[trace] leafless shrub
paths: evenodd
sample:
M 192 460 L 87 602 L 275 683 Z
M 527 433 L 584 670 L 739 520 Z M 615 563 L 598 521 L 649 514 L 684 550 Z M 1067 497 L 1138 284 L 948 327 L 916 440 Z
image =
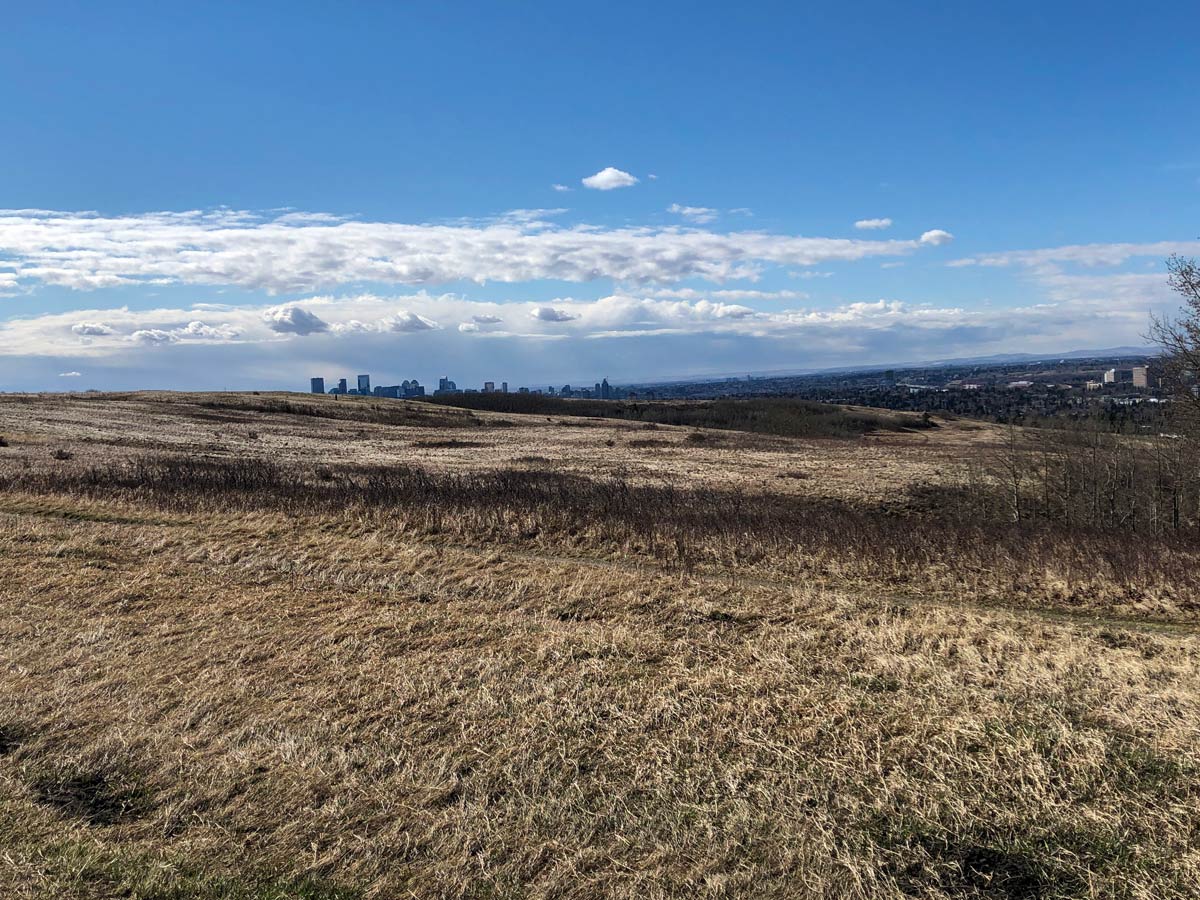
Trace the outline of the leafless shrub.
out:
M 596 544 L 618 547 L 634 544 L 685 569 L 704 559 L 733 560 L 738 564 L 797 565 L 879 583 L 925 585 L 953 559 L 955 570 L 941 577 L 977 592 L 1030 595 L 1047 590 L 1047 572 L 1053 572 L 1055 600 L 1087 602 L 1099 583 L 1115 597 L 1139 595 L 1156 588 L 1183 599 L 1200 595 L 1196 525 L 1150 532 L 1138 541 L 1103 515 L 1095 521 L 1028 513 L 1014 519 L 1004 485 L 984 481 L 971 485 L 914 489 L 907 503 L 882 509 L 832 500 L 669 485 L 636 484 L 620 478 L 593 479 L 560 472 L 522 469 L 437 473 L 413 466 L 348 468 L 334 481 L 311 480 L 302 471 L 255 459 L 213 460 L 182 457 L 149 457 L 80 472 L 50 470 L 10 473 L 0 480 L 0 489 L 120 496 L 173 508 L 277 508 L 300 514 L 339 514 L 347 510 L 377 511 L 420 528 L 458 531 L 512 541 L 584 533 Z M 1027 476 L 1021 471 L 1020 504 L 1029 511 Z
M 1007 429 L 1001 444 L 979 462 L 978 480 L 971 497 L 954 504 L 956 514 L 969 505 L 973 516 L 996 516 L 1018 524 L 1032 519 L 1061 523 L 1066 526 L 1119 531 L 1131 534 L 1156 534 L 1194 530 L 1200 522 L 1200 455 L 1193 444 L 1168 433 L 1136 438 L 1110 432 L 1096 423 L 1085 422 L 1073 428 Z
M 57 448 L 51 452 L 51 457 L 56 460 L 63 461 L 69 460 L 73 458 L 73 453 L 61 448 Z

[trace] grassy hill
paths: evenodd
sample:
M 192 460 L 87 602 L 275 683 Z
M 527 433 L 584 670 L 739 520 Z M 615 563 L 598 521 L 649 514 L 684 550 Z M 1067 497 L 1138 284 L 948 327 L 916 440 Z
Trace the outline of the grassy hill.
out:
M 1018 522 L 992 461 L 1014 464 L 1013 435 L 993 426 L 947 421 L 937 428 L 797 437 L 612 418 L 461 409 L 393 401 L 252 395 L 134 394 L 0 400 L 0 896 L 84 898 L 657 897 L 1188 897 L 1200 880 L 1200 544 L 1190 523 L 1177 530 L 1099 516 L 1084 521 L 1070 494 L 1041 494 L 1055 448 L 1030 444 Z M 1124 479 L 1118 460 L 1158 449 L 1113 438 L 1094 452 Z
M 740 431 L 791 437 L 850 437 L 876 431 L 904 431 L 937 427 L 932 419 L 918 415 L 852 407 L 781 397 L 728 400 L 675 401 L 595 400 L 556 397 L 532 394 L 479 393 L 442 395 L 428 398 L 428 402 L 465 409 L 532 415 L 552 415 L 615 419 L 635 422 Z

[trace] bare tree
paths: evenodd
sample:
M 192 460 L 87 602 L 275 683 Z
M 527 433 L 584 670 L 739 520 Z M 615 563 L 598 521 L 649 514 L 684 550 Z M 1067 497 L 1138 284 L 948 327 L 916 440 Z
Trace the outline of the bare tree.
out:
M 1200 383 L 1200 265 L 1196 260 L 1173 255 L 1167 260 L 1169 286 L 1183 298 L 1184 306 L 1177 318 L 1153 316 L 1150 337 L 1163 349 L 1163 369 L 1164 383 L 1174 392 L 1183 421 L 1192 435 L 1200 436 L 1200 395 L 1196 392 Z

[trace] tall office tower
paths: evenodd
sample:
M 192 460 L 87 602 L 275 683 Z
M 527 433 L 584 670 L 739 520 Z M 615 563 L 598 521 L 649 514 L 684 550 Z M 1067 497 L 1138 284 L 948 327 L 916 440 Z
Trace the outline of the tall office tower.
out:
M 370 382 L 370 375 L 362 374 L 357 377 L 358 394 L 368 395 L 371 393 Z
M 312 377 L 310 380 L 310 392 L 314 394 L 325 394 L 325 389 L 323 377 Z
M 1148 370 L 1146 366 L 1139 366 L 1132 369 L 1132 382 L 1134 387 L 1145 388 L 1149 387 Z
M 495 386 L 494 382 L 490 381 L 486 381 L 483 386 L 483 392 L 488 393 L 495 392 Z
M 1106 371 L 1103 376 L 1103 383 L 1108 384 L 1116 383 L 1118 379 L 1117 370 L 1114 368 Z
M 501 383 L 501 393 L 507 393 L 509 392 L 507 380 Z
M 611 388 L 606 378 L 602 380 L 601 387 L 601 395 L 602 399 L 611 399 Z
M 348 388 L 347 379 L 341 378 L 338 382 L 337 391 L 341 394 L 347 394 Z

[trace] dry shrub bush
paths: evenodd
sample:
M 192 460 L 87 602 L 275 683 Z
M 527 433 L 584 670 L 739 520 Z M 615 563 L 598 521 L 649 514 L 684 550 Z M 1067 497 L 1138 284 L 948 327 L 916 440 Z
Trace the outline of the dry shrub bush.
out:
M 311 471 L 252 458 L 231 460 L 160 456 L 84 470 L 17 472 L 0 481 L 0 489 L 126 498 L 172 508 L 284 509 L 299 515 L 377 516 L 389 526 L 503 541 L 573 541 L 597 551 L 648 554 L 684 568 L 709 566 L 742 574 L 760 569 L 788 576 L 850 579 L 885 587 L 955 591 L 968 598 L 1094 606 L 1151 604 L 1162 612 L 1190 617 L 1200 599 L 1200 551 L 1194 526 L 1131 536 L 1126 530 L 1046 517 L 1010 518 L 1002 484 L 916 488 L 907 502 L 882 508 L 858 506 L 833 500 L 632 482 L 619 478 L 594 479 L 565 473 L 522 470 L 435 472 L 413 466 L 350 468 L 331 474 L 325 466 Z

